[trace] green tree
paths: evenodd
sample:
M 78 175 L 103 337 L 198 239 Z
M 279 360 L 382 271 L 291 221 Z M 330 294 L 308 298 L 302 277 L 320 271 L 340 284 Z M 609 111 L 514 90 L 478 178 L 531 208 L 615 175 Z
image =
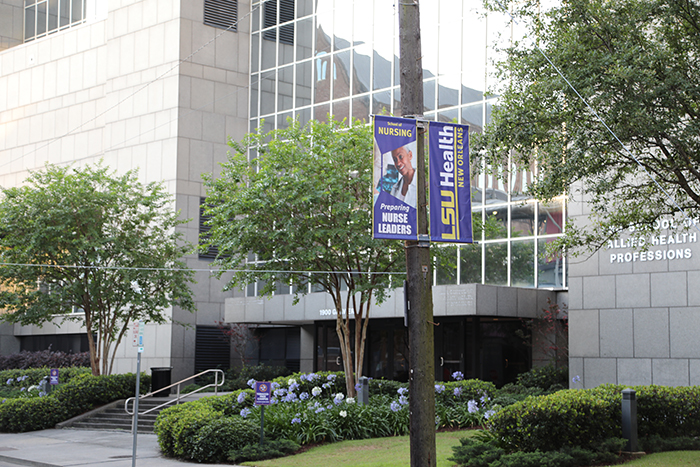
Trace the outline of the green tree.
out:
M 507 57 L 499 66 L 503 88 L 495 91 L 500 95 L 499 104 L 484 134 L 475 138 L 477 153 L 495 168 L 510 154 L 521 164 L 538 163 L 537 182 L 530 188 L 533 194 L 545 200 L 566 192 L 580 201 L 588 201 L 591 209 L 591 223 L 568 229 L 563 246 L 599 248 L 631 226 L 642 235 L 649 235 L 660 218 L 679 217 L 679 208 L 697 218 L 700 198 L 700 4 L 690 0 L 569 0 L 548 11 L 539 12 L 539 2 L 511 3 L 517 21 L 527 29 L 529 38 L 505 50 Z M 653 179 L 678 203 L 672 204 Z
M 331 294 L 337 314 L 336 329 L 340 342 L 348 395 L 355 394 L 354 387 L 361 376 L 370 305 L 384 300 L 391 278 L 386 273 L 403 264 L 403 245 L 396 241 L 372 239 L 372 135 L 370 127 L 359 123 L 349 128 L 337 122 L 324 123 L 313 121 L 305 126 L 290 121 L 289 128 L 265 133 L 251 133 L 240 143 L 231 143 L 233 150 L 217 179 L 210 175 L 205 178 L 208 189 L 206 214 L 211 217 L 207 242 L 218 246 L 220 254 L 216 262 L 224 269 L 235 269 L 227 288 L 241 287 L 259 280 L 262 285 L 261 295 L 269 295 L 281 284 L 294 287 L 296 299 L 313 287 Z M 257 256 L 257 262 L 245 264 L 252 253 Z M 354 321 L 354 343 L 350 340 Z
M 112 373 L 115 350 L 127 332 L 130 322 L 141 320 L 158 323 L 165 323 L 164 309 L 174 305 L 192 311 L 194 306 L 189 285 L 193 275 L 180 258 L 193 248 L 184 242 L 175 228 L 184 222 L 172 208 L 172 200 L 161 183 L 141 184 L 133 170 L 119 177 L 101 165 L 78 168 L 47 165 L 44 171 L 31 172 L 23 187 L 2 189 L 0 204 L 0 307 L 6 310 L 0 317 L 7 322 L 41 325 L 47 322 L 66 320 L 82 321 L 87 332 L 93 375 Z

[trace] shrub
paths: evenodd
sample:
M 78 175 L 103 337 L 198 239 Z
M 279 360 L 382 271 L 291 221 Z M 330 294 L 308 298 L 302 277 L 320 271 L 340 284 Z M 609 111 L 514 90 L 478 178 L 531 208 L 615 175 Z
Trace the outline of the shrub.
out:
M 52 397 L 36 397 L 38 398 L 20 399 L 9 399 L 0 403 L 0 431 L 5 432 L 23 432 L 41 430 L 51 428 L 61 421 L 65 420 L 70 417 L 65 408 L 64 404 Z
M 0 355 L 0 370 L 17 369 L 44 368 L 88 367 L 90 367 L 90 357 L 89 352 L 75 353 L 67 353 L 60 351 L 45 350 L 32 352 L 25 351 L 5 356 Z
M 640 448 L 648 453 L 684 450 L 700 450 L 700 438 L 686 436 L 663 439 L 658 435 L 653 435 L 651 436 L 639 439 Z
M 32 386 L 39 385 L 42 380 L 49 377 L 50 368 L 35 368 L 23 370 L 16 369 L 0 371 L 0 397 L 5 398 L 10 398 L 19 397 L 23 387 L 26 389 Z M 87 374 L 91 374 L 90 368 L 78 367 L 73 367 L 69 368 L 61 368 L 59 372 L 59 385 L 48 388 L 55 389 L 59 386 L 68 382 L 79 375 Z
M 25 397 L 13 399 L 6 399 L 0 406 L 0 432 L 19 432 L 50 428 L 57 423 L 78 415 L 98 406 L 117 400 L 133 396 L 136 378 L 134 374 L 102 376 L 93 376 L 89 374 L 78 374 L 67 383 L 59 386 L 52 394 L 41 397 Z M 150 376 L 142 375 L 141 380 L 141 390 L 144 391 L 150 384 Z M 29 381 L 29 377 L 21 383 Z
M 532 388 L 539 388 L 545 390 L 552 390 L 553 387 L 560 389 L 568 388 L 568 367 L 556 368 L 551 364 L 546 366 L 533 368 L 525 373 L 521 373 L 517 378 L 517 383 L 525 387 Z
M 537 450 L 533 452 L 507 452 L 498 445 L 495 439 L 486 442 L 470 438 L 460 439 L 460 446 L 453 447 L 454 455 L 449 460 L 463 467 L 571 467 L 614 463 L 617 459 L 617 454 L 626 441 L 618 438 L 610 439 L 590 450 L 583 449 L 578 447 L 572 448 L 567 447 L 560 450 L 548 451 Z
M 125 374 L 94 376 L 90 374 L 79 375 L 60 387 L 51 395 L 63 403 L 71 417 L 87 411 L 99 406 L 120 399 L 124 399 L 135 395 L 136 374 Z M 140 392 L 143 394 L 147 393 L 152 378 L 148 375 L 142 374 L 140 380 Z
M 250 420 L 246 420 L 240 417 L 220 417 L 203 424 L 193 438 L 189 440 L 192 446 L 188 454 L 190 459 L 197 462 L 214 463 L 221 463 L 227 460 L 230 449 L 237 450 L 260 440 L 259 425 Z
M 292 373 L 288 368 L 279 366 L 268 366 L 263 364 L 252 366 L 246 366 L 238 370 L 230 370 L 226 372 L 224 385 L 222 390 L 227 391 L 231 391 L 249 388 L 248 381 L 252 379 L 256 381 L 272 381 L 279 377 L 287 376 Z M 213 376 L 210 381 L 202 381 L 203 385 L 209 382 L 213 382 Z
M 279 440 L 265 440 L 262 445 L 258 444 L 250 444 L 240 449 L 234 449 L 229 452 L 229 460 L 235 463 L 250 461 L 254 461 L 277 458 L 296 452 L 300 448 L 299 444 L 287 439 L 281 439 Z
M 508 449 L 512 451 L 519 450 L 530 452 L 538 450 L 557 450 L 567 446 L 589 447 L 620 434 L 620 401 L 614 394 L 598 393 L 585 390 L 566 390 L 549 395 L 529 398 L 505 408 L 491 418 L 491 429 L 497 438 L 503 439 Z

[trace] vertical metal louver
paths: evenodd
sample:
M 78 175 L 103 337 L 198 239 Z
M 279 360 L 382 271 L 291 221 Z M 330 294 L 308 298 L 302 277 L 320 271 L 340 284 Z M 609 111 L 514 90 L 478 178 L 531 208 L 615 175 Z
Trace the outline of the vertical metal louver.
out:
M 199 238 L 200 244 L 208 239 L 208 231 L 210 230 L 210 226 L 206 224 L 209 217 L 204 214 L 206 198 L 200 198 L 199 221 Z M 218 252 L 218 247 L 214 245 L 211 245 L 206 252 L 200 250 L 198 255 L 199 259 L 216 259 Z
M 282 44 L 294 44 L 294 23 L 284 24 L 294 21 L 294 0 L 269 0 L 264 6 L 264 28 L 269 28 L 279 24 L 282 25 L 278 28 L 269 29 L 263 32 L 263 38 L 272 41 L 276 40 L 277 32 L 279 28 L 279 39 Z M 279 6 L 279 20 L 277 16 L 278 4 Z
M 229 29 L 232 31 L 237 31 L 237 0 L 204 0 L 204 24 L 218 28 Z
M 218 327 L 197 325 L 196 330 L 195 353 L 195 372 L 197 373 L 209 369 L 226 369 L 230 368 L 230 354 L 231 348 L 230 343 L 226 337 Z

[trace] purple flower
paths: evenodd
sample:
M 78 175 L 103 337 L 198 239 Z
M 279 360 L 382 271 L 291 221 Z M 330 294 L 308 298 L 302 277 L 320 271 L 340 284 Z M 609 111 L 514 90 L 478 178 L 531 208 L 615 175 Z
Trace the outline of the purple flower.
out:
M 478 403 L 474 400 L 470 400 L 468 403 L 468 412 L 470 413 L 474 413 L 478 411 Z
M 280 388 L 280 384 L 276 382 L 272 382 L 271 385 L 271 389 L 274 390 Z
M 283 388 L 278 389 L 274 390 L 274 395 L 278 397 L 281 397 L 287 394 L 287 390 Z
M 327 380 L 331 382 L 335 381 L 335 380 L 337 376 L 338 375 L 332 374 L 331 374 L 327 376 Z
M 256 383 L 255 379 L 252 379 L 252 378 L 247 381 L 247 385 L 252 388 L 254 388 Z
M 298 412 L 292 420 L 291 419 L 291 424 L 299 424 L 301 423 L 301 419 L 299 418 L 301 414 L 299 413 Z
M 354 387 L 356 392 L 359 392 L 361 389 L 361 385 L 360 383 L 356 383 Z
M 240 416 L 244 418 L 245 418 L 250 414 L 250 410 L 247 408 L 245 408 L 240 411 Z
M 464 377 L 463 373 L 459 371 L 455 371 L 452 375 L 452 378 L 458 381 L 460 381 L 464 379 Z
M 402 405 L 406 405 L 408 404 L 408 400 L 406 396 L 402 395 L 399 398 L 399 403 Z
M 309 394 L 307 392 L 303 392 L 299 395 L 299 399 L 303 401 L 303 400 L 307 400 L 309 398 Z
M 443 385 L 436 384 L 435 387 L 435 392 L 439 394 L 440 394 L 445 390 L 445 386 Z
M 247 393 L 243 392 L 240 392 L 237 398 L 237 402 L 240 404 L 244 402 L 247 396 Z
M 487 394 L 485 392 L 484 394 L 480 399 L 481 402 L 483 406 L 484 405 L 490 400 Z
M 408 389 L 404 387 L 402 387 L 398 389 L 397 392 L 399 395 L 404 395 L 408 393 Z
M 289 391 L 296 391 L 299 387 L 299 383 L 295 382 L 291 382 L 293 383 L 289 384 Z
M 462 387 L 455 387 L 453 393 L 455 397 L 459 397 L 462 395 L 463 389 Z
M 315 413 L 319 413 L 325 410 L 325 408 L 323 407 L 318 407 L 315 411 Z
M 401 405 L 397 402 L 396 401 L 392 401 L 390 405 L 390 409 L 394 412 L 396 412 L 400 410 L 401 409 Z
M 488 411 L 484 414 L 485 419 L 489 419 L 496 413 L 495 410 L 492 409 Z
M 577 375 L 573 377 L 572 380 L 573 383 L 577 383 L 580 382 L 581 379 L 579 375 Z
M 12 378 L 8 379 L 6 383 L 7 385 L 11 385 L 14 381 L 14 380 L 15 379 Z
M 329 383 L 325 383 L 323 385 L 322 383 L 322 387 L 325 389 L 327 389 L 332 385 Z
M 286 396 L 284 400 L 286 401 L 284 402 L 294 402 L 296 399 L 297 401 L 297 396 L 295 393 L 291 392 L 289 392 Z

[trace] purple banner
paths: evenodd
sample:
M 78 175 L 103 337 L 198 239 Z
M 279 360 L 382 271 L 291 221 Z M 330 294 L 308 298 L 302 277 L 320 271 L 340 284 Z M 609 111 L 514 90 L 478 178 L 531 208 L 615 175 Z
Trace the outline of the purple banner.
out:
M 411 119 L 382 116 L 374 116 L 374 179 L 373 192 L 374 196 L 373 219 L 373 228 L 374 238 L 408 240 L 417 240 L 417 211 L 416 207 L 418 174 L 414 159 L 416 152 L 416 121 Z
M 431 122 L 429 128 L 430 216 L 430 234 L 432 242 L 473 243 L 471 216 L 471 199 L 468 143 L 468 126 L 437 122 Z

